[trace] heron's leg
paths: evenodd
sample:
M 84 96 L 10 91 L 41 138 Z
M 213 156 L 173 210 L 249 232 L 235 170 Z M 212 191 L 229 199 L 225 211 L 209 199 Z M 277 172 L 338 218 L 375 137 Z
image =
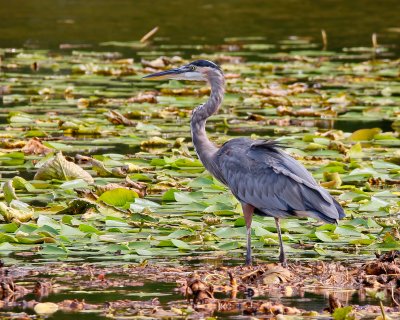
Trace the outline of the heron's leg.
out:
M 246 256 L 246 260 L 245 264 L 247 265 L 251 265 L 252 263 L 252 259 L 251 238 L 251 228 L 252 218 L 254 210 L 254 207 L 248 204 L 242 204 L 242 207 L 245 221 L 246 225 L 247 246 Z
M 279 218 L 275 218 L 276 225 L 277 229 L 278 237 L 279 237 L 280 251 L 279 260 L 282 265 L 282 266 L 286 268 L 287 266 L 286 256 L 284 250 L 282 238 L 280 224 Z

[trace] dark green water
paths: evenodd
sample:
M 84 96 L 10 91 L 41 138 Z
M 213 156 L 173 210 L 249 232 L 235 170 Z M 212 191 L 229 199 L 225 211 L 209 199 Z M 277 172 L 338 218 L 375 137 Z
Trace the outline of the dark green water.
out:
M 329 49 L 338 50 L 347 46 L 369 46 L 371 42 L 371 33 L 377 33 L 380 44 L 389 44 L 400 43 L 400 32 L 389 28 L 400 28 L 400 22 L 398 15 L 400 4 L 398 0 L 373 1 L 369 0 L 325 0 L 321 1 L 297 0 L 274 1 L 268 0 L 232 0 L 228 1 L 196 0 L 177 1 L 149 0 L 90 0 L 86 1 L 70 0 L 44 0 L 38 1 L 10 0 L 0 0 L 0 47 L 19 47 L 23 45 L 54 49 L 65 43 L 84 43 L 94 45 L 104 41 L 130 41 L 137 40 L 155 26 L 161 27 L 157 35 L 162 38 L 161 42 L 180 43 L 221 43 L 225 37 L 239 37 L 260 36 L 265 37 L 268 43 L 274 43 L 293 35 L 312 37 L 316 40 L 320 40 L 320 29 L 326 29 L 329 41 Z

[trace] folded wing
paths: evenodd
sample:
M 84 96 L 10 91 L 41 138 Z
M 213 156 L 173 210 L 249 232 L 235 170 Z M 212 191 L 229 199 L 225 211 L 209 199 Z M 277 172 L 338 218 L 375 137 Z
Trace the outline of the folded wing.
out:
M 308 216 L 315 217 L 330 223 L 334 223 L 339 219 L 344 217 L 344 211 L 326 190 L 317 184 L 310 173 L 298 162 L 280 149 L 275 141 L 240 139 L 234 139 L 223 145 L 216 156 L 216 161 L 219 167 L 221 177 L 217 177 L 229 187 L 233 193 L 241 202 L 250 204 L 264 214 L 276 217 L 299 216 Z

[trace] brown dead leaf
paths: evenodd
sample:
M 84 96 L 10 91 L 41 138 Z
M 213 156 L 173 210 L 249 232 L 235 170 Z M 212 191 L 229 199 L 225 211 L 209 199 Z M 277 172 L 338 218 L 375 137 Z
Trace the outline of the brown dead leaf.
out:
M 198 279 L 193 279 L 195 280 L 189 280 L 187 281 L 186 290 L 186 295 L 189 300 L 191 295 L 192 297 L 194 305 L 199 303 L 204 304 L 210 302 L 210 299 L 214 299 L 213 292 L 213 287 L 211 284 L 207 284 L 204 282 Z
M 275 303 L 270 301 L 260 304 L 259 311 L 265 314 L 271 314 L 276 315 L 280 314 L 293 315 L 300 314 L 303 312 L 302 311 L 294 307 L 287 307 L 279 303 Z
M 241 77 L 242 76 L 238 73 L 225 73 L 225 79 L 240 79 Z
M 400 268 L 394 263 L 375 261 L 368 263 L 365 266 L 365 271 L 367 275 L 373 275 L 392 274 L 396 274 L 400 275 Z
M 264 270 L 260 268 L 260 269 L 253 270 L 243 275 L 242 276 L 241 278 L 242 282 L 247 283 L 252 283 L 255 281 L 264 274 Z
M 293 90 L 283 88 L 278 84 L 270 84 L 268 88 L 264 88 L 257 91 L 257 94 L 259 94 L 264 96 L 268 96 L 285 97 L 294 93 L 297 93 Z M 299 89 L 298 93 L 302 92 Z
M 43 297 L 47 297 L 53 290 L 53 286 L 51 282 L 39 280 L 40 281 L 37 281 L 34 287 L 33 291 L 35 295 L 41 298 Z
M 376 254 L 377 259 L 382 262 L 387 262 L 391 263 L 396 262 L 397 259 L 399 264 L 400 264 L 400 251 L 398 250 L 392 250 L 394 251 L 387 252 L 380 255 Z
M 4 85 L 0 86 L 0 97 L 1 95 L 10 94 L 11 92 L 11 87 L 8 85 Z M 1 59 L 0 62 L 1 64 Z
M 267 117 L 259 114 L 251 113 L 247 118 L 248 120 L 259 121 L 266 121 L 267 119 Z
M 112 123 L 117 125 L 122 124 L 126 126 L 136 126 L 137 123 L 127 118 L 123 115 L 117 111 L 113 110 L 110 110 L 106 113 L 105 114 L 106 119 Z
M 0 295 L 2 299 L 9 296 L 14 295 L 14 294 L 16 291 L 16 286 L 12 278 L 8 277 L 7 278 L 1 279 L 0 288 Z
M 277 284 L 286 282 L 291 278 L 291 274 L 289 270 L 278 265 L 276 265 L 265 270 L 263 279 L 263 283 L 267 285 L 272 284 Z
M 29 155 L 33 154 L 38 155 L 44 155 L 48 154 L 52 152 L 52 149 L 48 148 L 49 147 L 44 146 L 38 138 L 33 138 L 29 140 L 22 149 L 21 149 L 24 154 L 29 154 Z
M 156 69 L 161 69 L 165 68 L 171 64 L 171 60 L 168 57 L 162 56 L 152 60 L 148 60 L 142 59 L 142 61 L 141 62 L 143 67 L 150 67 Z
M 157 103 L 157 92 L 151 91 L 147 91 L 149 92 L 140 93 L 136 96 L 132 97 L 128 99 L 128 102 L 133 103 L 145 103 L 143 102 L 150 103 Z
M 328 149 L 331 150 L 336 150 L 338 151 L 342 154 L 346 155 L 349 151 L 349 150 L 342 142 L 338 141 L 331 141 L 329 144 Z
M 153 136 L 155 137 L 151 137 L 147 140 L 141 142 L 141 147 L 145 148 L 149 148 L 164 147 L 169 145 L 170 143 L 169 141 L 157 136 Z
M 262 105 L 271 105 L 279 108 L 283 108 L 285 106 L 287 107 L 292 105 L 291 101 L 288 98 L 284 97 L 280 97 L 273 96 L 264 98 L 261 99 Z M 278 113 L 278 116 L 279 115 L 283 115 L 283 113 Z M 276 111 L 278 112 L 278 110 Z
M 10 139 L 1 139 L 0 142 L 0 147 L 7 149 L 14 149 L 18 148 L 19 149 L 24 147 L 27 143 L 26 141 L 22 140 L 14 141 Z
M 146 186 L 138 183 L 136 183 L 130 180 L 131 182 L 126 181 L 122 183 L 110 183 L 106 185 L 96 185 L 95 187 L 95 191 L 96 195 L 100 196 L 104 192 L 119 188 L 122 188 L 135 191 L 141 198 L 145 196 L 146 194 Z
M 335 309 L 343 307 L 340 301 L 336 296 L 335 293 L 330 293 L 329 296 L 329 306 L 326 310 L 331 313 L 332 313 L 336 310 Z
M 316 110 L 312 108 L 306 107 L 308 108 L 296 109 L 295 109 L 291 107 L 283 105 L 281 105 L 277 107 L 276 111 L 278 115 L 283 116 L 305 117 L 309 117 L 328 118 L 337 116 L 337 112 L 334 110 L 327 108 L 329 109 L 322 109 Z
M 77 299 L 73 299 L 75 300 L 65 300 L 59 303 L 58 304 L 61 309 L 69 311 L 77 311 L 87 309 L 92 309 L 90 306 L 85 303 L 85 300 L 80 301 Z
M 324 132 L 320 134 L 322 137 L 326 137 L 332 140 L 342 140 L 344 138 L 344 134 L 342 130 L 331 130 Z

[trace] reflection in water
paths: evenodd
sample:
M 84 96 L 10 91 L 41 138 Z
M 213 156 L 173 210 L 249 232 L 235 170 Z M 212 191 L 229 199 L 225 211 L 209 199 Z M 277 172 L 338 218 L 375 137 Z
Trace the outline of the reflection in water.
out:
M 328 50 L 338 50 L 346 46 L 371 46 L 371 34 L 378 33 L 378 43 L 397 43 L 400 36 L 394 27 L 399 27 L 398 14 L 398 0 L 369 1 L 359 0 L 348 1 L 344 0 L 312 1 L 297 0 L 283 1 L 243 0 L 223 1 L 201 0 L 171 1 L 155 0 L 151 1 L 143 0 L 113 0 L 82 1 L 52 0 L 33 1 L 13 0 L 0 0 L 0 28 L 2 32 L 0 47 L 19 46 L 23 45 L 54 49 L 65 43 L 96 45 L 104 41 L 129 41 L 138 40 L 156 25 L 160 27 L 157 37 L 163 42 L 192 44 L 199 43 L 221 43 L 225 37 L 239 37 L 260 36 L 265 37 L 268 43 L 275 43 L 292 35 L 312 37 L 320 42 L 322 28 L 328 33 Z M 132 49 L 127 49 L 126 53 L 132 53 Z
M 145 281 L 142 285 L 125 287 L 108 288 L 105 290 L 86 290 L 77 285 L 65 284 L 45 298 L 46 302 L 59 303 L 63 301 L 85 301 L 85 303 L 95 305 L 106 305 L 116 301 L 147 301 L 157 299 L 157 305 L 167 307 L 171 303 L 179 303 L 186 299 L 178 289 L 179 285 L 174 283 L 158 282 L 153 282 Z M 329 295 L 333 293 L 338 300 L 345 305 L 361 305 L 374 304 L 377 302 L 372 298 L 368 297 L 363 290 L 347 290 L 344 288 L 341 290 L 325 288 L 314 288 L 292 287 L 282 290 L 281 286 L 271 287 L 271 289 L 266 295 L 255 292 L 252 298 L 248 298 L 242 291 L 238 292 L 234 300 L 237 307 L 237 311 L 231 313 L 215 312 L 214 316 L 226 318 L 230 316 L 235 317 L 240 314 L 243 309 L 245 304 L 250 300 L 257 301 L 270 301 L 283 304 L 286 306 L 311 311 L 316 311 L 321 312 L 329 306 Z M 104 312 L 94 310 L 85 313 L 79 312 L 79 319 L 107 319 Z M 71 313 L 59 311 L 46 319 L 72 319 L 77 313 Z M 224 293 L 220 292 L 213 295 L 222 302 L 232 300 L 229 292 Z M 24 297 L 25 302 L 37 298 L 32 293 Z M 24 311 L 30 314 L 35 314 L 28 306 Z M 12 307 L 13 312 L 19 312 L 22 310 L 17 307 Z M 114 273 L 113 277 L 117 279 L 124 277 Z M 0 316 L 4 315 L 7 308 L 4 308 Z M 21 303 L 21 307 L 25 304 Z

